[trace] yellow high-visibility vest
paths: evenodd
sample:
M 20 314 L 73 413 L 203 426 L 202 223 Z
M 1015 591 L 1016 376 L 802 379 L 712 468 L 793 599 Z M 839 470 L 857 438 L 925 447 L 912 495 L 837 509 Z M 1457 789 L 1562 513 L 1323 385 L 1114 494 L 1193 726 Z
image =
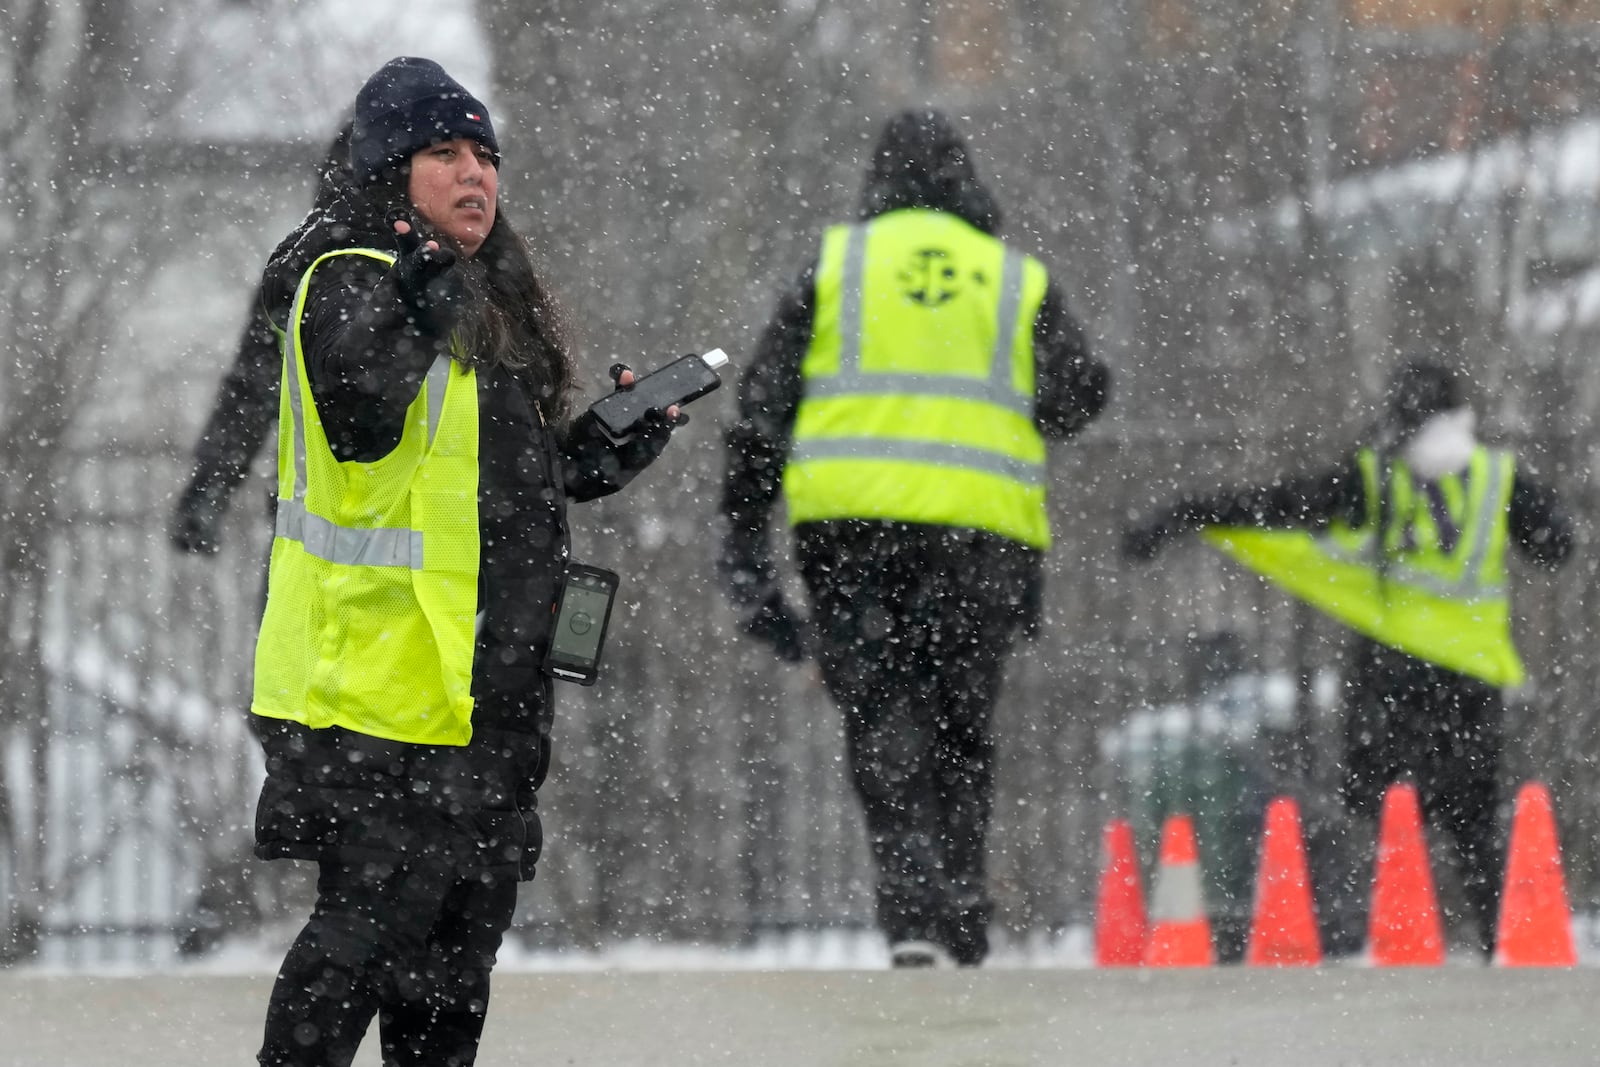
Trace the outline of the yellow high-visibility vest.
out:
M 361 255 L 392 264 L 393 255 L 370 249 L 347 249 L 322 255 L 307 269 L 298 287 L 286 336 L 279 423 L 278 510 L 270 563 L 268 604 L 257 644 L 252 711 L 257 715 L 293 720 L 314 728 L 340 726 L 366 735 L 416 744 L 466 745 L 472 736 L 472 677 L 479 574 L 478 479 L 479 417 L 475 375 L 445 354 L 437 358 L 408 410 L 400 442 L 390 453 L 372 462 L 338 461 L 327 442 L 305 367 L 301 329 L 311 277 L 333 255 Z
M 1047 288 L 1046 268 L 952 214 L 918 209 L 890 212 L 862 225 L 832 227 L 826 232 L 816 273 L 812 338 L 801 366 L 804 388 L 782 483 L 789 524 L 832 519 L 883 519 L 990 531 L 1043 550 L 1051 543 L 1046 502 L 1045 443 L 1036 426 L 1033 325 Z
M 1479 447 L 1473 452 L 1465 479 L 1453 474 L 1437 481 L 1447 519 L 1457 533 L 1447 549 L 1434 509 L 1409 470 L 1398 462 L 1392 466 L 1390 520 L 1382 534 L 1386 565 L 1378 567 L 1379 473 L 1376 454 L 1366 449 L 1358 457 L 1366 491 L 1367 515 L 1358 527 L 1336 522 L 1326 533 L 1222 527 L 1208 528 L 1203 536 L 1222 551 L 1307 602 L 1371 638 L 1442 667 L 1500 686 L 1520 685 L 1526 674 L 1511 635 L 1506 555 L 1509 539 L 1508 516 L 1516 463 L 1511 453 Z

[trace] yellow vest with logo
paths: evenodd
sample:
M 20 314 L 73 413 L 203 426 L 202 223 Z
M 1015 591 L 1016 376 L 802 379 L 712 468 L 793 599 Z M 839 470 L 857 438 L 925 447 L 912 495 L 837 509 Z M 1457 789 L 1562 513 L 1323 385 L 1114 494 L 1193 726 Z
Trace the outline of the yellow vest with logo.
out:
M 408 411 L 399 443 L 390 453 L 372 462 L 338 461 L 328 444 L 304 364 L 301 329 L 312 273 L 333 255 L 361 255 L 392 264 L 393 255 L 369 249 L 348 249 L 320 256 L 302 276 L 289 319 L 280 404 L 277 520 L 270 565 L 268 602 L 256 649 L 253 713 L 321 728 L 336 726 L 379 738 L 421 744 L 466 745 L 472 735 L 472 679 L 479 568 L 478 483 L 479 418 L 475 374 L 443 354 L 434 362 Z
M 949 213 L 915 209 L 887 213 L 865 224 L 833 227 L 826 232 L 816 273 L 812 339 L 801 368 L 804 385 L 783 480 L 789 524 L 838 519 L 881 519 L 990 531 L 1043 550 L 1051 543 L 1046 505 L 1045 443 L 1036 426 L 1033 324 L 1048 285 L 1045 267 Z
M 1394 463 L 1390 480 L 1391 516 L 1383 535 L 1384 566 L 1379 567 L 1377 536 L 1380 483 L 1377 457 L 1368 449 L 1359 455 L 1367 503 L 1366 520 L 1356 528 L 1337 522 L 1325 533 L 1214 527 L 1202 535 L 1220 550 L 1302 599 L 1371 638 L 1437 665 L 1502 687 L 1520 684 L 1526 675 L 1512 639 L 1506 561 L 1509 533 L 1507 519 L 1514 479 L 1514 458 L 1506 451 L 1475 448 L 1464 478 L 1452 474 L 1437 481 L 1445 516 L 1457 535 L 1448 549 L 1435 509 L 1404 464 Z

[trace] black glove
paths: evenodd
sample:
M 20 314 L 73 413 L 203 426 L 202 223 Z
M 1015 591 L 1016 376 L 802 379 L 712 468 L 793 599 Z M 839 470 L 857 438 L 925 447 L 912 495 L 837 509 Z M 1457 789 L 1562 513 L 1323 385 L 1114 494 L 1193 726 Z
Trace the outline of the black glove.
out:
M 1158 521 L 1125 528 L 1122 535 L 1121 552 L 1124 558 L 1133 561 L 1147 561 L 1155 558 L 1171 535 L 1171 530 L 1165 522 Z
M 663 411 L 653 410 L 646 414 L 638 429 L 622 442 L 615 442 L 606 434 L 592 411 L 586 411 L 574 421 L 567 437 L 564 451 L 569 469 L 567 480 L 569 491 L 579 498 L 590 499 L 619 490 L 657 459 L 665 449 L 675 428 L 689 421 L 681 412 L 676 419 L 669 419 Z M 628 367 L 620 363 L 612 365 L 610 372 L 614 382 Z
M 420 314 L 429 316 L 432 322 L 442 327 L 443 323 L 435 317 L 441 312 L 461 305 L 466 295 L 465 284 L 460 272 L 453 270 L 457 260 L 456 252 L 448 247 L 430 248 L 419 233 L 415 224 L 401 212 L 392 212 L 389 217 L 391 230 L 396 222 L 405 221 L 409 227 L 408 233 L 394 233 L 394 239 L 400 254 L 392 268 L 399 296 L 408 308 Z
M 221 528 L 227 505 L 226 497 L 219 498 L 217 494 L 196 490 L 191 487 L 178 500 L 172 516 L 169 534 L 171 542 L 178 551 L 194 554 L 214 555 L 219 551 Z
M 660 456 L 665 449 L 677 424 L 658 411 L 648 412 L 636 432 L 623 442 L 614 442 L 603 430 L 598 420 L 591 411 L 586 411 L 574 421 L 568 434 L 564 451 L 569 469 L 568 491 L 586 500 L 622 489 Z
M 758 605 L 742 617 L 739 624 L 741 631 L 769 645 L 780 659 L 793 663 L 801 662 L 805 654 L 805 622 L 791 614 L 780 592 L 774 590 Z

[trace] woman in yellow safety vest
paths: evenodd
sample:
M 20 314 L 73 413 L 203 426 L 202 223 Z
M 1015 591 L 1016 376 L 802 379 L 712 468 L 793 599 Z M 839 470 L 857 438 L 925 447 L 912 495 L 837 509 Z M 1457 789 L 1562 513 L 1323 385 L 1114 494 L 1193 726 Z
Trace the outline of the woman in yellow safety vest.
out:
M 268 1008 L 261 1065 L 348 1065 L 374 1016 L 386 1065 L 471 1064 L 477 1052 L 496 952 L 513 915 L 518 882 L 532 877 L 542 838 L 534 796 L 549 763 L 553 692 L 541 664 L 567 548 L 566 503 L 614 492 L 659 455 L 678 412 L 659 412 L 645 431 L 614 447 L 586 413 L 573 418 L 574 371 L 547 295 L 498 201 L 499 146 L 486 108 L 435 63 L 407 56 L 384 65 L 358 93 L 351 135 L 349 187 L 321 201 L 268 264 L 262 289 L 269 306 L 289 308 L 280 394 L 278 512 L 252 705 L 267 764 L 256 820 L 256 853 L 318 862 L 316 908 L 282 963 Z
M 1571 526 L 1554 493 L 1529 478 L 1508 452 L 1479 444 L 1459 375 L 1439 362 L 1415 359 L 1399 367 L 1391 382 L 1377 441 L 1334 470 L 1210 496 L 1189 495 L 1124 533 L 1124 554 L 1133 559 L 1152 559 L 1166 541 L 1185 531 L 1205 528 L 1207 540 L 1246 566 L 1350 627 L 1356 635 L 1346 682 L 1345 805 L 1364 818 L 1376 815 L 1384 790 L 1402 775 L 1415 779 L 1425 811 L 1448 830 L 1456 849 L 1479 944 L 1486 955 L 1492 952 L 1503 861 L 1497 818 L 1497 774 L 1502 743 L 1503 687 L 1519 684 L 1524 672 L 1512 640 L 1506 559 L 1509 544 L 1537 565 L 1553 569 L 1565 559 L 1571 543 Z M 1326 884 L 1322 910 L 1331 954 L 1355 952 L 1364 934 L 1361 873 L 1352 865 L 1341 884 Z

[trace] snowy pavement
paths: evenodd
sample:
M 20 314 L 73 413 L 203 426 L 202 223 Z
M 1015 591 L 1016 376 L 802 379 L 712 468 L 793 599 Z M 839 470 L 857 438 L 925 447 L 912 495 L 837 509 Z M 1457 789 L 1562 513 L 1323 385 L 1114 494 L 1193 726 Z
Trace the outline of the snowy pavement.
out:
M 877 970 L 509 972 L 498 976 L 480 1067 L 675 1067 L 680 1064 L 785 1067 L 1013 1067 L 1017 1065 L 1218 1065 L 1314 1067 L 1528 1065 L 1563 1067 L 1600 1063 L 1600 970 L 1504 970 L 1473 965 L 1432 969 L 1328 968 L 1286 971 L 1225 967 L 1180 971 L 1058 969 L 904 972 Z M 219 1067 L 252 1064 L 271 977 L 265 974 L 101 977 L 0 974 L 0 1063 L 7 1067 Z M 356 1063 L 377 1067 L 370 1039 Z

